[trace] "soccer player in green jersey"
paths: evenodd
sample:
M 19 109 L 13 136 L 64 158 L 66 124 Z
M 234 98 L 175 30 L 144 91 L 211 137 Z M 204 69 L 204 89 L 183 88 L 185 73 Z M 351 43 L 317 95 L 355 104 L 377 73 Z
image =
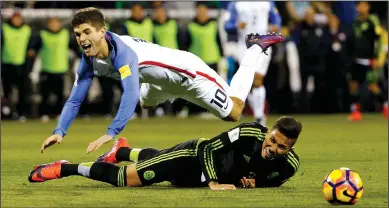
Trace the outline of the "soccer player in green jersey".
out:
M 181 143 L 169 149 L 159 150 L 152 148 L 139 149 L 130 148 L 125 138 L 118 139 L 110 151 L 98 157 L 96 162 L 72 164 L 64 160 L 37 166 L 31 172 L 29 176 L 29 182 L 40 182 L 75 175 L 80 175 L 91 179 L 109 183 L 119 187 L 128 186 L 133 187 L 146 186 L 156 183 L 167 181 L 176 186 L 195 187 L 208 186 L 213 190 L 232 190 L 239 186 L 247 188 L 262 187 L 278 187 L 295 174 L 299 166 L 299 159 L 293 149 L 303 125 L 292 117 L 280 117 L 271 130 L 257 123 L 243 123 L 210 139 L 196 139 Z M 132 161 L 135 163 L 125 166 L 114 165 L 122 161 Z

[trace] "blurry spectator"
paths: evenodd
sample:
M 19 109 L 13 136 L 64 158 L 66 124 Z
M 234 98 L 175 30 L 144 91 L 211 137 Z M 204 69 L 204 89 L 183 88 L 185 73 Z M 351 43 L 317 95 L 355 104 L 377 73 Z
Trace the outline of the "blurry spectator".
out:
M 29 42 L 31 41 L 31 29 L 29 25 L 25 24 L 21 14 L 16 12 L 14 13 L 9 21 L 2 24 L 1 37 L 2 53 L 2 57 L 1 61 L 2 67 L 1 73 L 3 86 L 4 98 L 10 102 L 12 97 L 12 86 L 16 85 L 18 92 L 18 104 L 14 118 L 18 118 L 21 122 L 26 120 L 26 114 L 29 113 L 27 100 L 29 95 L 30 89 L 29 85 L 30 81 L 28 77 L 29 71 L 26 65 L 27 50 Z
M 202 59 L 208 66 L 217 72 L 218 67 L 218 63 L 221 59 L 223 55 L 223 51 L 219 33 L 218 30 L 218 25 L 216 20 L 210 18 L 208 8 L 206 5 L 201 2 L 196 4 L 196 17 L 188 24 L 184 44 L 184 48 L 188 51 L 196 55 Z M 196 105 L 189 103 L 190 113 L 197 113 L 204 112 L 202 108 Z
M 346 32 L 349 36 L 351 32 L 352 34 L 352 24 L 355 19 L 357 16 L 357 12 L 355 6 L 355 1 L 332 1 L 334 2 L 330 2 L 332 7 L 333 13 L 339 18 L 340 24 L 343 28 L 344 32 Z
M 51 17 L 48 21 L 46 29 L 40 31 L 39 35 L 33 38 L 32 44 L 29 47 L 28 55 L 35 56 L 38 51 L 41 59 L 40 88 L 42 99 L 39 109 L 39 113 L 41 116 L 41 121 L 45 122 L 49 121 L 49 115 L 59 115 L 61 111 L 64 101 L 64 96 L 63 92 L 64 86 L 64 76 L 69 70 L 69 47 L 80 57 L 81 53 L 80 49 L 75 41 L 71 41 L 70 34 L 66 28 L 63 28 L 61 21 L 55 17 Z M 55 94 L 56 100 L 54 107 L 50 107 L 49 102 L 49 97 L 51 93 Z
M 301 22 L 304 18 L 306 10 L 311 7 L 310 2 L 306 1 L 288 1 L 290 2 L 286 2 L 286 8 L 292 21 L 297 22 Z
M 360 91 L 366 88 L 367 81 L 367 73 L 371 71 L 379 68 L 377 57 L 379 56 L 375 47 L 379 39 L 383 32 L 383 30 L 379 23 L 378 17 L 370 14 L 370 6 L 369 2 L 360 1 L 356 4 L 356 8 L 358 13 L 358 17 L 353 23 L 355 42 L 354 40 L 355 48 L 353 51 L 355 59 L 353 64 L 351 68 L 351 78 L 350 85 L 351 103 L 352 101 L 351 109 L 351 113 L 348 118 L 352 121 L 358 121 L 362 119 L 362 115 L 360 111 L 360 106 L 359 104 L 361 100 Z
M 388 85 L 387 86 L 388 78 L 388 67 L 387 63 L 388 47 L 388 33 L 386 24 L 381 24 L 382 32 L 380 36 L 379 43 L 376 45 L 378 46 L 376 64 L 376 70 L 370 70 L 367 75 L 368 89 L 375 97 L 378 102 L 383 105 L 382 108 L 383 114 L 387 120 L 388 118 L 388 89 L 387 91 Z M 376 103 L 371 103 L 374 104 Z
M 140 3 L 136 3 L 132 5 L 131 10 L 131 18 L 124 22 L 123 33 L 124 35 L 128 35 L 134 37 L 140 38 L 150 42 L 152 42 L 153 36 L 153 24 L 150 18 L 149 18 L 145 16 L 143 7 Z
M 348 33 L 348 28 L 343 25 L 341 25 L 339 20 L 336 15 L 330 15 L 329 20 L 329 27 L 332 39 L 331 46 L 329 51 L 327 55 L 327 60 L 326 85 L 328 96 L 332 99 L 328 99 L 328 103 L 324 106 L 327 108 L 327 112 L 340 112 L 338 111 L 346 112 L 348 108 L 348 102 L 347 102 L 348 95 L 346 75 L 347 70 L 350 66 L 351 62 L 350 61 L 351 57 L 352 45 L 353 44 L 352 39 Z
M 167 14 L 166 9 L 162 6 L 158 6 L 154 9 L 153 30 L 153 42 L 162 46 L 174 49 L 179 49 L 179 43 L 178 45 L 179 35 L 179 30 L 178 26 L 177 21 L 168 17 Z
M 306 9 L 304 20 L 298 25 L 297 30 L 298 34 L 297 43 L 299 55 L 300 71 L 301 75 L 302 87 L 301 92 L 302 110 L 306 112 L 310 112 L 311 106 L 310 101 L 312 100 L 315 112 L 319 110 L 317 107 L 321 106 L 322 101 L 319 100 L 324 98 L 324 78 L 326 66 L 326 62 L 325 57 L 328 51 L 330 43 L 329 35 L 325 28 L 315 23 L 314 16 L 315 18 L 315 11 L 310 7 Z M 308 93 L 307 89 L 308 79 L 311 75 L 314 80 L 314 86 L 315 90 L 314 93 Z
M 211 19 L 209 15 L 209 11 L 206 5 L 201 2 L 196 5 L 196 17 L 188 24 L 186 37 L 185 46 L 187 50 L 198 56 L 207 64 L 213 69 L 217 72 L 217 64 L 223 55 L 223 50 L 218 29 L 217 21 L 215 19 Z

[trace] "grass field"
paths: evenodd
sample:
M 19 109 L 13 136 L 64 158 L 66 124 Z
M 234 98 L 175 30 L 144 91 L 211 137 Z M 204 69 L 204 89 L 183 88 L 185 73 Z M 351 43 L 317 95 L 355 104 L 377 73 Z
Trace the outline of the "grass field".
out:
M 322 207 L 331 206 L 323 198 L 321 192 L 321 183 L 325 175 L 332 169 L 342 167 L 348 167 L 358 172 L 362 177 L 364 184 L 364 193 L 362 199 L 354 206 L 373 207 L 388 207 L 388 124 L 380 114 L 365 115 L 363 122 L 357 123 L 348 123 L 345 115 L 317 116 L 296 116 L 303 124 L 303 130 L 296 147 L 296 151 L 300 158 L 301 165 L 297 174 L 280 188 L 230 191 L 211 191 L 207 188 L 187 189 L 179 189 L 171 187 L 167 183 L 141 188 L 115 188 L 108 184 L 97 182 L 80 177 L 74 177 L 51 181 L 39 184 L 30 184 L 27 179 L 28 174 L 34 165 L 64 159 L 74 163 L 93 161 L 97 156 L 111 148 L 112 143 L 107 144 L 96 152 L 86 154 L 86 149 L 89 143 L 104 133 L 110 121 L 98 118 L 87 121 L 78 119 L 74 122 L 62 144 L 51 147 L 42 155 L 39 150 L 42 142 L 50 134 L 56 123 L 41 124 L 37 121 L 29 121 L 23 124 L 16 122 L 2 121 L 1 148 L 1 207 L 163 207 L 283 207 L 287 206 L 300 207 Z M 181 119 L 171 118 L 160 118 L 147 120 L 132 120 L 121 135 L 128 138 L 132 147 L 147 147 L 166 148 L 183 141 L 200 137 L 211 137 L 237 124 L 224 122 L 217 120 Z M 276 117 L 268 118 L 268 124 L 273 124 Z

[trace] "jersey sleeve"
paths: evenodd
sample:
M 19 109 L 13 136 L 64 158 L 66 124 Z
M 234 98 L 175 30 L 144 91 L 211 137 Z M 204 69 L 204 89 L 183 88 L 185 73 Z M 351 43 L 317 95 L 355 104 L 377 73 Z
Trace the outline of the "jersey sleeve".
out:
M 216 155 L 222 152 L 227 151 L 233 148 L 238 148 L 244 151 L 250 151 L 255 145 L 256 140 L 262 140 L 259 138 L 263 138 L 265 134 L 261 128 L 253 127 L 249 127 L 240 125 L 223 133 L 209 140 L 202 140 L 199 144 L 197 148 L 197 153 L 206 182 L 208 183 L 212 181 L 219 181 L 216 172 L 215 159 Z
M 112 58 L 112 62 L 115 68 L 120 74 L 123 91 L 121 98 L 120 105 L 117 114 L 108 129 L 106 133 L 113 137 L 120 133 L 123 129 L 129 120 L 132 116 L 138 103 L 140 94 L 138 66 L 138 58 L 136 54 L 133 50 L 122 43 L 122 46 L 117 46 L 116 50 L 116 54 Z
M 293 176 L 295 175 L 295 174 L 298 170 L 300 164 L 298 156 L 293 152 L 295 151 L 292 151 L 287 154 L 284 157 L 285 160 L 280 164 L 278 169 L 271 173 L 267 176 L 263 178 L 255 178 L 256 182 L 256 186 L 257 188 L 266 187 L 279 187 Z
M 281 17 L 276 6 L 274 2 L 270 2 L 271 6 L 269 13 L 269 22 L 274 25 L 278 26 L 278 28 L 281 28 Z
M 67 129 L 70 127 L 71 122 L 73 121 L 77 114 L 81 104 L 85 98 L 89 88 L 94 75 L 93 74 L 92 66 L 87 58 L 83 56 L 77 72 L 75 81 L 69 98 L 66 102 L 63 108 L 57 125 L 54 131 L 54 134 L 58 134 L 65 137 Z

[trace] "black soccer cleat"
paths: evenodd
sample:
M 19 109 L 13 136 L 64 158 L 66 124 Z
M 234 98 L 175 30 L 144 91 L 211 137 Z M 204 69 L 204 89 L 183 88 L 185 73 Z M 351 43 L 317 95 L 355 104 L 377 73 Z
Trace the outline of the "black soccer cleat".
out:
M 257 33 L 255 34 L 251 33 L 247 35 L 245 39 L 246 47 L 249 48 L 253 45 L 256 44 L 260 46 L 265 54 L 268 55 L 266 52 L 269 47 L 273 45 L 284 41 L 285 39 L 286 38 L 280 35 L 282 34 L 277 34 L 274 32 L 264 35 L 260 35 Z

